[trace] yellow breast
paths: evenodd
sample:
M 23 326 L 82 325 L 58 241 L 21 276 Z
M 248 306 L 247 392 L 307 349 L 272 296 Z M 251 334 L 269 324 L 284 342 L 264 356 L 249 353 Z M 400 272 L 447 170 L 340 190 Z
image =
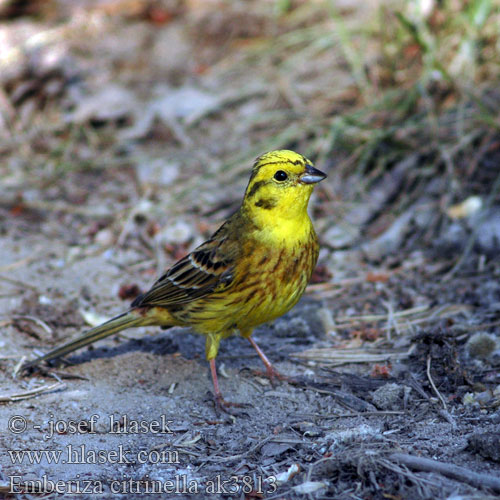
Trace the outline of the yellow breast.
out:
M 219 294 L 215 293 L 189 306 L 187 323 L 200 333 L 221 333 L 225 336 L 232 334 L 236 330 L 246 330 L 275 319 L 287 312 L 297 303 L 303 293 L 315 267 L 319 249 L 316 235 L 311 225 L 306 238 L 291 245 L 271 246 L 267 244 L 247 242 L 244 247 L 245 258 L 240 259 L 234 273 L 233 285 Z

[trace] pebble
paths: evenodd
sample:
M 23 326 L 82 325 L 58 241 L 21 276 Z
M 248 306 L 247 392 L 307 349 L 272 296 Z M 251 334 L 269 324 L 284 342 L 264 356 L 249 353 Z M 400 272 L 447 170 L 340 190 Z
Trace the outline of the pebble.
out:
M 497 347 L 498 343 L 498 339 L 493 335 L 486 332 L 478 332 L 469 338 L 467 345 L 467 350 L 470 356 L 474 358 L 486 359 L 490 357 L 493 353 Z
M 485 458 L 498 462 L 500 462 L 500 434 L 497 432 L 486 432 L 474 434 L 468 438 L 468 449 L 480 455 Z
M 113 231 L 107 228 L 106 228 L 97 232 L 94 238 L 94 241 L 101 246 L 106 246 L 104 247 L 110 246 L 113 244 L 114 240 L 114 236 Z
M 376 407 L 382 410 L 394 411 L 401 410 L 403 406 L 405 390 L 404 386 L 394 383 L 388 383 L 375 390 L 372 394 L 372 401 Z

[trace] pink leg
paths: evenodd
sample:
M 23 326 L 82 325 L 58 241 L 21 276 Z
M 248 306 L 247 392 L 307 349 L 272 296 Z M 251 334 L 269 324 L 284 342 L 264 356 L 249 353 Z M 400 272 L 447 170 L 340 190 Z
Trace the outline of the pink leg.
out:
M 272 381 L 276 379 L 281 380 L 288 380 L 289 378 L 279 373 L 279 372 L 273 365 L 258 345 L 253 339 L 253 338 L 249 336 L 248 339 L 251 344 L 254 348 L 266 367 L 266 374 L 268 378 Z
M 234 403 L 226 401 L 223 397 L 219 386 L 215 362 L 215 358 L 209 361 L 212 379 L 214 388 L 216 409 L 219 411 L 221 410 L 231 414 L 234 414 L 229 409 L 229 407 L 239 407 L 243 406 L 242 404 Z

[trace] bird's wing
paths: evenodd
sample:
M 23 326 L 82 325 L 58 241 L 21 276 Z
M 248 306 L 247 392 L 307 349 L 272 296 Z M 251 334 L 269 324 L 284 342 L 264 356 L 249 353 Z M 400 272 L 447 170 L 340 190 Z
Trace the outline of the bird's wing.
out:
M 164 275 L 160 277 L 148 292 L 137 297 L 131 305 L 132 307 L 155 306 L 167 307 L 177 304 L 184 304 L 206 296 L 215 291 L 219 291 L 229 286 L 233 280 L 234 265 L 238 252 L 238 245 L 227 237 L 227 232 L 223 225 L 213 237 L 198 247 L 192 252 L 172 266 Z

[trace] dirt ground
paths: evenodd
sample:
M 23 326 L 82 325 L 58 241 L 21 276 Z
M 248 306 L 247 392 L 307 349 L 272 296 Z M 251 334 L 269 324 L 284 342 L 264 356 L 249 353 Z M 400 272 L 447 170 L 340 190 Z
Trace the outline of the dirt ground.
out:
M 50 9 L 32 17 L 3 20 L 0 27 L 17 60 L 1 59 L 4 92 L 2 132 L 0 174 L 0 494 L 8 498 L 52 498 L 63 492 L 74 498 L 203 497 L 207 498 L 486 499 L 500 496 L 500 214 L 495 191 L 480 219 L 446 217 L 442 204 L 446 180 L 437 178 L 418 191 L 412 172 L 429 158 L 405 153 L 367 194 L 360 199 L 361 174 L 340 175 L 336 167 L 347 153 L 313 149 L 308 129 L 323 103 L 316 91 L 328 71 L 337 74 L 334 102 L 346 104 L 352 84 L 337 57 L 312 84 L 297 68 L 285 82 L 286 66 L 272 69 L 273 54 L 262 64 L 262 38 L 278 36 L 285 26 L 270 27 L 259 8 L 206 10 L 196 2 L 158 2 L 156 10 L 136 8 L 141 2 L 96 2 L 97 8 L 67 13 L 64 22 Z M 329 176 L 316 191 L 310 207 L 322 246 L 318 268 L 303 300 L 283 318 L 257 328 L 253 336 L 289 381 L 273 385 L 259 373 L 263 366 L 249 343 L 237 336 L 222 342 L 217 360 L 224 397 L 244 405 L 237 417 L 215 412 L 210 375 L 204 356 L 204 339 L 184 329 L 132 329 L 68 356 L 68 362 L 23 375 L 17 371 L 20 360 L 42 352 L 121 311 L 166 268 L 203 240 L 239 205 L 254 156 L 279 146 L 309 154 Z M 497 177 L 498 149 L 491 148 L 488 161 L 476 158 L 483 176 L 476 191 L 485 194 Z M 403 195 L 413 203 L 391 213 Z M 295 100 L 294 85 L 301 89 L 302 103 Z M 290 122 L 307 131 L 297 136 Z M 109 11 L 116 3 L 123 12 Z

